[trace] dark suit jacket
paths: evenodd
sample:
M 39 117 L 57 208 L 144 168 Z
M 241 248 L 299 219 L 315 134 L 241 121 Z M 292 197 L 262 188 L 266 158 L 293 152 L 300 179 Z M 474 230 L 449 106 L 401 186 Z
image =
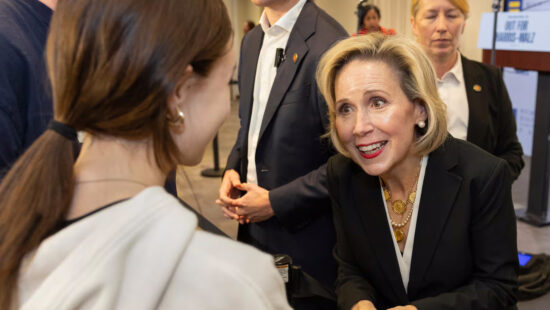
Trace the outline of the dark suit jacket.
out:
M 505 309 L 516 304 L 517 274 L 518 270 L 515 217 L 511 196 L 511 183 L 508 169 L 504 161 L 489 154 L 470 143 L 449 137 L 445 144 L 429 155 L 420 201 L 407 293 L 403 286 L 389 226 L 382 199 L 378 177 L 370 176 L 351 160 L 341 155 L 332 156 L 327 165 L 329 190 L 333 206 L 333 213 L 337 234 L 337 246 L 334 253 L 339 263 L 337 286 L 338 303 L 341 309 L 348 309 L 358 301 L 364 299 L 371 300 L 379 310 L 399 305 L 413 304 L 419 309 Z
M 282 253 L 290 255 L 296 264 L 302 265 L 304 270 L 326 284 L 333 284 L 336 272 L 336 263 L 330 254 L 335 240 L 329 200 L 326 194 L 315 205 L 301 204 L 297 208 L 277 203 L 277 188 L 317 168 L 326 162 L 333 153 L 327 143 L 323 143 L 320 138 L 328 124 L 326 104 L 320 95 L 315 80 L 316 68 L 322 54 L 339 39 L 347 36 L 345 30 L 333 19 L 309 0 L 304 6 L 291 33 L 285 50 L 286 60 L 280 65 L 270 93 L 261 127 L 256 153 L 256 165 L 259 186 L 268 189 L 275 216 L 264 222 L 239 226 L 238 240 L 252 244 L 269 253 Z M 236 143 L 229 156 L 226 169 L 235 169 L 241 176 L 242 180 L 246 181 L 248 134 L 252 109 L 254 85 L 257 64 L 264 33 L 258 25 L 244 37 L 241 48 L 239 74 L 240 106 L 239 113 L 241 124 Z M 285 196 L 285 191 L 279 191 L 278 197 Z
M 469 109 L 469 116 L 467 140 L 477 145 L 490 153 L 507 161 L 511 171 L 512 180 L 517 179 L 524 165 L 522 157 L 523 153 L 521 145 L 518 140 L 516 132 L 516 124 L 511 102 L 500 70 L 495 67 L 467 59 L 462 55 L 462 62 Z M 481 86 L 480 91 L 473 90 L 475 85 Z

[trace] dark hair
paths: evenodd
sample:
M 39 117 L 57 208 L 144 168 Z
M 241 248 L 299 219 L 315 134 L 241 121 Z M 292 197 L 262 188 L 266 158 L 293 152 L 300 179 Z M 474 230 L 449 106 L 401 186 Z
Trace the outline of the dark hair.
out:
M 251 30 L 255 27 L 255 23 L 253 21 L 249 20 L 246 21 L 246 22 L 248 26 L 249 30 Z
M 171 137 L 167 117 L 167 101 L 176 89 L 187 67 L 191 65 L 196 73 L 206 75 L 216 60 L 225 54 L 232 32 L 228 15 L 222 0 L 59 0 L 51 23 L 47 46 L 48 71 L 52 86 L 55 119 L 79 131 L 83 130 L 94 135 L 106 135 L 132 140 L 151 139 L 157 166 L 166 172 L 176 165 L 180 153 Z M 0 186 L 0 309 L 9 309 L 17 287 L 17 276 L 24 256 L 35 248 L 46 238 L 53 233 L 66 216 L 72 199 L 74 186 L 72 142 L 49 129 L 38 138 L 16 163 L 6 176 Z M 209 20 L 205 28 L 203 20 Z
M 374 10 L 376 13 L 379 19 L 381 18 L 381 14 L 379 9 L 377 6 L 369 4 L 365 1 L 361 3 L 360 4 L 360 11 L 359 9 L 360 14 L 359 23 L 361 27 L 364 27 L 363 22 L 364 18 L 369 11 Z

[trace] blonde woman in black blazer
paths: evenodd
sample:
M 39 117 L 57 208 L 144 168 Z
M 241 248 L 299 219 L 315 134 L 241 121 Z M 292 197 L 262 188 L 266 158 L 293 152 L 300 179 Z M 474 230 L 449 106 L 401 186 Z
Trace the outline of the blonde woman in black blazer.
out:
M 467 59 L 458 50 L 469 13 L 469 5 L 467 0 L 412 0 L 410 21 L 412 29 L 418 41 L 433 65 L 442 88 L 449 84 L 460 83 L 458 88 L 450 93 L 446 103 L 454 107 L 449 110 L 449 116 L 458 119 L 458 128 L 451 123 L 448 130 L 457 137 L 469 141 L 490 153 L 505 160 L 508 164 L 513 180 L 517 179 L 524 165 L 522 147 L 518 140 L 516 130 L 516 124 L 511 102 L 500 70 L 495 67 Z M 458 67 L 462 68 L 462 76 L 456 76 L 456 80 L 450 78 L 455 82 L 449 82 L 448 75 L 452 76 L 460 71 Z M 460 116 L 460 112 L 451 112 L 457 109 L 462 111 L 466 115 Z M 465 97 L 461 98 L 460 92 L 465 92 Z
M 418 45 L 405 38 L 368 35 L 342 41 L 326 53 L 321 62 L 318 74 L 318 83 L 329 107 L 330 137 L 340 154 L 331 158 L 327 165 L 328 187 L 332 202 L 337 241 L 334 253 L 339 265 L 337 285 L 339 309 L 500 309 L 516 308 L 517 254 L 515 220 L 510 190 L 511 182 L 510 172 L 506 162 L 465 141 L 455 139 L 447 133 L 445 106 L 438 95 L 435 83 L 435 74 L 429 60 Z

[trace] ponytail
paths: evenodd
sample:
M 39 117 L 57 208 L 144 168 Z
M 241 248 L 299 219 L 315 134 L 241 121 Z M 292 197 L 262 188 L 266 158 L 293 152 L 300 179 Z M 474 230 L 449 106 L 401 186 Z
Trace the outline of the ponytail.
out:
M 217 59 L 225 55 L 232 33 L 230 20 L 222 0 L 168 0 L 164 1 L 118 0 L 75 0 L 58 2 L 51 22 L 46 48 L 48 75 L 51 83 L 55 118 L 91 135 L 101 135 L 136 141 L 152 139 L 156 164 L 164 170 L 175 165 L 182 153 L 173 140 L 166 118 L 169 100 L 190 64 L 198 74 L 207 75 Z M 0 185 L 0 309 L 8 309 L 14 303 L 18 275 L 25 255 L 37 248 L 42 241 L 55 232 L 68 213 L 74 189 L 74 156 L 71 141 L 53 130 L 47 130 L 19 159 Z M 203 26 L 206 19 L 209 26 Z
M 55 232 L 57 228 L 65 218 L 69 208 L 73 192 L 74 184 L 73 168 L 74 162 L 73 142 L 61 135 L 51 130 L 46 130 L 19 159 L 5 177 L 0 186 L 0 309 L 10 309 L 15 303 L 15 295 L 19 270 L 25 255 L 34 250 L 42 241 Z

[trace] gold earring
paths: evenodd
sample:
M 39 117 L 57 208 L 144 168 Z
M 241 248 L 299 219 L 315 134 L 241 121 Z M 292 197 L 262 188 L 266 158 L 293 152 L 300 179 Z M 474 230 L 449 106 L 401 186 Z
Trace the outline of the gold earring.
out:
M 171 113 L 167 113 L 166 117 L 168 121 L 171 126 L 178 126 L 182 124 L 183 124 L 184 118 L 185 117 L 183 111 L 181 111 L 177 106 L 176 109 L 176 116 L 174 117 L 169 114 Z

